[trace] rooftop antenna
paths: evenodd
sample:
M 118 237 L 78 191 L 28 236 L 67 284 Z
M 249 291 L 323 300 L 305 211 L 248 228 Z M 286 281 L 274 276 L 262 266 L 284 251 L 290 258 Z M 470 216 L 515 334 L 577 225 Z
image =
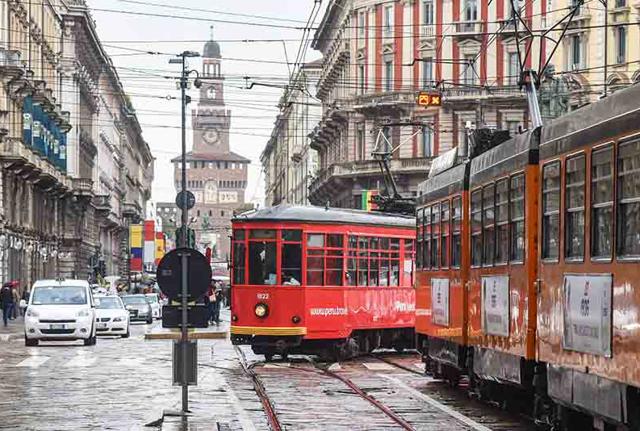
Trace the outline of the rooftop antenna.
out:
M 210 40 L 212 41 L 214 40 L 213 29 L 214 31 L 214 27 L 212 24 L 210 27 Z

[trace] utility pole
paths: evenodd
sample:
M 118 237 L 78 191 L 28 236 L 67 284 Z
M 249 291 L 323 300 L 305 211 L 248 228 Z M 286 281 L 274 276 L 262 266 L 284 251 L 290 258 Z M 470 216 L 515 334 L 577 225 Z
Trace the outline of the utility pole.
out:
M 186 249 L 188 246 L 188 216 L 186 170 L 186 106 L 188 103 L 186 92 L 188 84 L 188 78 L 190 71 L 187 70 L 187 58 L 199 57 L 199 53 L 191 51 L 185 51 L 168 61 L 171 64 L 181 64 L 182 67 L 179 85 L 181 92 L 181 186 L 183 202 L 182 202 L 181 225 L 182 235 L 181 242 L 178 246 Z M 180 353 L 182 357 L 182 412 L 187 414 L 188 410 L 188 335 L 187 325 L 188 319 L 188 253 L 184 252 L 181 256 L 181 315 L 182 319 L 181 330 L 181 346 Z

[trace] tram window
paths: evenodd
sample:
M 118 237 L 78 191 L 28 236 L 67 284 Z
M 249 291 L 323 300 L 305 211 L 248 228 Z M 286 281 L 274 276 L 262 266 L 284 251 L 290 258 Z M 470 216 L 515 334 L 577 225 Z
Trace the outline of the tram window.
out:
M 640 257 L 640 141 L 624 143 L 619 146 L 617 166 L 618 170 L 618 218 L 617 222 L 618 230 L 618 255 L 622 257 Z
M 500 264 L 506 263 L 508 260 L 508 249 L 509 245 L 508 238 L 508 220 L 508 179 L 503 179 L 496 182 L 496 211 L 495 215 L 497 228 L 496 229 L 496 246 L 495 263 Z
M 379 263 L 379 275 L 378 286 L 389 286 L 389 259 L 387 253 L 381 253 L 381 257 Z
M 380 264 L 379 257 L 379 253 L 376 251 L 369 251 L 369 275 L 368 286 L 376 286 L 380 285 L 379 262 Z
M 368 239 L 365 237 L 358 237 L 358 273 L 357 286 L 368 286 L 369 270 L 369 262 L 368 257 L 369 253 L 368 248 Z
M 495 184 L 491 184 L 483 187 L 483 256 L 482 261 L 484 265 L 492 265 L 494 260 L 495 248 Z
M 542 179 L 542 210 L 543 214 L 542 227 L 542 259 L 557 260 L 559 256 L 559 241 L 560 221 L 559 217 L 560 209 L 560 161 L 547 163 L 543 168 Z
M 282 240 L 284 241 L 301 242 L 302 240 L 302 231 L 300 230 L 282 230 Z
M 249 241 L 249 272 L 250 284 L 255 285 L 273 285 L 277 282 L 276 278 L 277 274 L 276 269 L 276 242 Z
M 592 152 L 591 161 L 591 256 L 594 258 L 612 258 L 613 194 L 613 148 L 609 147 L 604 149 Z
M 510 208 L 510 233 L 509 258 L 511 263 L 521 263 L 524 261 L 525 239 L 524 204 L 525 200 L 524 196 L 525 186 L 523 173 L 513 176 L 510 180 L 509 202 Z
M 390 250 L 395 251 L 399 251 L 400 247 L 400 240 L 396 238 L 390 238 Z
M 482 262 L 482 197 L 481 190 L 476 190 L 471 195 L 471 256 L 472 266 L 480 266 Z
M 233 242 L 233 268 L 234 284 L 245 284 L 245 256 L 246 246 L 244 242 Z
M 431 265 L 432 269 L 439 269 L 440 265 L 440 249 L 439 245 L 440 241 L 440 215 L 439 204 L 434 204 L 431 210 Z
M 344 247 L 343 246 L 343 235 L 341 234 L 328 234 L 327 237 L 327 247 L 340 248 Z
M 241 241 L 245 239 L 245 230 L 241 229 L 237 229 L 233 230 L 233 240 L 236 240 Z
M 441 204 L 441 264 L 442 268 L 448 268 L 449 264 L 449 251 L 448 242 L 450 230 L 450 222 L 449 201 L 443 201 Z
M 342 250 L 329 250 L 328 255 L 326 259 L 326 286 L 342 286 L 343 282 L 342 277 L 344 272 L 343 263 Z
M 348 243 L 348 252 L 347 273 L 346 277 L 347 281 L 347 285 L 352 286 L 357 286 L 357 237 L 353 236 L 349 236 Z
M 373 245 L 370 247 L 373 248 L 379 248 L 383 250 L 388 251 L 390 247 L 390 239 L 385 237 L 383 237 L 379 239 L 379 242 L 380 246 L 378 247 L 373 247 Z M 377 238 L 372 238 L 372 245 L 375 239 L 377 242 Z
M 400 264 L 399 259 L 392 259 L 390 262 L 391 267 L 390 272 L 390 286 L 399 286 L 400 274 Z
M 307 234 L 307 247 L 324 247 L 324 234 Z
M 323 277 L 324 275 L 324 250 L 312 249 L 307 251 L 307 285 L 312 286 L 322 286 L 324 283 Z
M 416 224 L 416 236 L 417 240 L 416 261 L 416 268 L 421 270 L 422 266 L 422 257 L 423 237 L 422 239 L 423 232 L 422 219 L 424 211 L 422 208 L 417 211 Z
M 432 265 L 430 252 L 431 246 L 431 208 L 425 208 L 424 211 L 423 226 L 424 224 L 423 241 L 423 269 L 430 269 Z
M 301 243 L 284 243 L 282 246 L 281 268 L 282 280 L 282 284 L 287 285 L 300 285 L 302 282 L 302 250 Z
M 406 286 L 413 286 L 413 246 L 414 242 L 408 239 L 404 239 L 404 255 L 403 270 L 404 274 L 403 285 Z
M 451 247 L 452 251 L 451 258 L 451 266 L 455 268 L 460 268 L 462 258 L 461 233 L 462 206 L 460 197 L 454 197 L 452 201 L 452 218 L 453 222 L 452 231 L 452 243 Z
M 585 205 L 585 179 L 586 177 L 585 156 L 582 155 L 566 159 L 565 171 L 565 258 L 569 259 L 580 260 L 584 258 Z
M 276 231 L 271 229 L 253 229 L 248 232 L 250 232 L 249 237 L 251 239 L 276 239 Z

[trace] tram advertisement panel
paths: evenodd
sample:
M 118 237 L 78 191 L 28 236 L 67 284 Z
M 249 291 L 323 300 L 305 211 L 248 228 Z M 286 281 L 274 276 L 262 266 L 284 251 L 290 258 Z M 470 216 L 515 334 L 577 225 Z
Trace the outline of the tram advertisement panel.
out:
M 432 278 L 431 281 L 432 315 L 432 323 L 441 326 L 449 326 L 449 279 L 437 278 Z
M 576 351 L 611 357 L 611 323 L 612 301 L 612 274 L 581 274 L 569 275 L 564 275 L 563 292 L 564 298 L 563 311 L 564 323 L 563 348 Z
M 482 276 L 482 287 L 481 291 L 482 311 L 482 331 L 487 335 L 509 336 L 509 277 L 504 274 L 499 276 Z

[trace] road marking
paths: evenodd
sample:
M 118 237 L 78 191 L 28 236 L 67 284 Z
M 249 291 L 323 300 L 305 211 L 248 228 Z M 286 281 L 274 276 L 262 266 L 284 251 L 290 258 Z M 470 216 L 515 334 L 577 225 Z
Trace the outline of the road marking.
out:
M 391 381 L 400 387 L 404 389 L 420 400 L 424 401 L 434 407 L 467 425 L 477 431 L 491 431 L 491 429 L 458 412 L 451 408 L 443 404 L 431 397 L 411 387 L 398 379 L 388 375 L 379 374 L 379 376 Z
M 25 359 L 16 365 L 16 367 L 22 367 L 37 368 L 41 365 L 48 361 L 51 357 L 43 356 L 32 356 L 30 357 Z
M 395 368 L 391 365 L 386 363 L 370 363 L 366 362 L 361 365 L 372 371 L 383 371 L 392 370 Z
M 338 371 L 342 370 L 342 369 L 341 365 L 337 362 L 335 363 L 334 363 L 328 367 L 328 371 Z
M 89 356 L 85 354 L 79 354 L 69 361 L 65 366 L 68 367 L 87 367 L 92 365 L 96 362 L 97 358 L 92 356 Z

